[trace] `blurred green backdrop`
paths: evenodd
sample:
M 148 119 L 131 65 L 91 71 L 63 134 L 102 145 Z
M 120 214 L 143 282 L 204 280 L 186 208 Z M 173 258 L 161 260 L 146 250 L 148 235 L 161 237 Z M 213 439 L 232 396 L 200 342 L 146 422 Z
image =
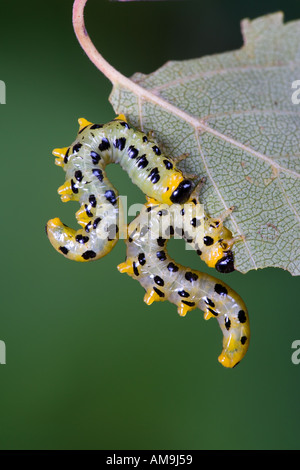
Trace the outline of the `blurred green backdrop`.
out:
M 143 302 L 143 290 L 138 283 L 117 271 L 116 265 L 125 258 L 125 245 L 120 241 L 109 256 L 95 263 L 79 264 L 69 261 L 55 252 L 45 236 L 44 227 L 47 220 L 56 216 L 75 227 L 76 203 L 62 204 L 56 191 L 64 181 L 64 172 L 53 164 L 52 148 L 70 145 L 77 132 L 77 117 L 84 117 L 95 122 L 105 122 L 115 116 L 108 100 L 112 85 L 88 60 L 76 40 L 71 23 L 72 0 L 1 2 L 0 78 L 7 86 L 7 104 L 0 107 L 1 131 L 1 186 L 2 198 L 0 339 L 6 342 L 8 364 L 0 366 L 0 449 L 299 449 L 299 413 L 300 366 L 291 363 L 292 342 L 300 338 L 299 279 L 279 269 L 268 269 L 243 275 L 236 273 L 221 277 L 240 293 L 249 308 L 252 332 L 251 346 L 243 362 L 234 370 L 225 370 L 216 360 L 221 348 L 221 333 L 216 321 L 205 322 L 201 311 L 194 311 L 184 319 L 179 317 L 173 305 L 160 303 L 148 307 Z M 87 29 L 94 42 L 106 59 L 128 77 L 137 71 L 149 73 L 171 59 L 186 59 L 239 48 L 242 43 L 239 24 L 241 20 L 283 9 L 286 21 L 300 18 L 300 5 L 291 0 L 269 0 L 242 2 L 238 0 L 191 0 L 160 2 L 120 3 L 103 0 L 89 0 L 86 13 Z M 109 173 L 120 194 L 129 194 L 129 202 L 143 202 L 144 198 L 119 168 L 109 167 Z M 169 247 L 179 261 L 212 274 L 204 265 L 200 266 L 192 251 L 183 251 L 184 244 Z

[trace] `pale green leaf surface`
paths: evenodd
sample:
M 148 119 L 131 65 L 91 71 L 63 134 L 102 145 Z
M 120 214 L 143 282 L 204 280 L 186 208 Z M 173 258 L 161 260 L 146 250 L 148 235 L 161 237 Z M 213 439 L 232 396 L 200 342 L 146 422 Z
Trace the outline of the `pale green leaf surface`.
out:
M 145 130 L 154 130 L 156 139 L 172 157 L 188 152 L 190 156 L 179 165 L 185 170 L 207 178 L 200 195 L 209 215 L 215 216 L 233 204 L 236 209 L 226 224 L 235 234 L 245 234 L 246 240 L 235 245 L 236 268 L 243 273 L 253 269 L 274 266 L 289 270 L 294 275 L 300 275 L 299 221 L 300 125 L 300 105 L 292 104 L 292 82 L 300 79 L 300 21 L 283 24 L 282 13 L 276 13 L 252 21 L 244 20 L 241 27 L 245 45 L 239 50 L 192 60 L 169 62 L 150 75 L 136 74 L 131 79 L 141 87 L 131 91 L 118 85 L 114 86 L 110 99 L 116 112 L 126 114 L 130 122 L 138 128 Z M 142 89 L 148 92 L 143 94 Z

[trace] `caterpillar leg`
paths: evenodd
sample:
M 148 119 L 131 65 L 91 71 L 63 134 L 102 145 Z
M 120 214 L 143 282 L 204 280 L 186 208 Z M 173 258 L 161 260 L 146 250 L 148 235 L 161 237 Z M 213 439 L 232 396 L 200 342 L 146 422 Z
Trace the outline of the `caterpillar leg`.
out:
M 193 202 L 197 204 L 199 204 L 199 194 L 202 187 L 206 180 L 205 176 L 204 178 L 203 176 L 198 182 L 195 187 L 191 194 L 188 202 Z M 192 179 L 194 179 L 192 174 L 192 176 L 189 177 Z M 196 174 L 196 178 L 198 177 Z
M 195 309 L 196 308 L 195 306 L 193 307 L 189 306 L 186 304 L 181 303 L 178 307 L 178 311 L 179 315 L 183 317 L 187 315 L 186 314 L 190 311 Z
M 118 265 L 117 268 L 118 269 L 120 273 L 127 273 L 129 275 L 133 275 L 134 271 L 133 268 L 132 263 L 128 262 L 125 262 Z
M 185 172 L 185 177 L 189 179 L 190 180 L 196 180 L 200 177 L 195 173 L 191 173 Z
M 153 302 L 158 301 L 164 300 L 160 294 L 162 292 L 155 288 L 147 291 L 144 297 L 144 301 L 147 305 L 151 305 Z M 155 289 L 157 290 L 154 290 Z
M 66 148 L 57 148 L 52 151 L 52 154 L 57 157 L 55 160 L 55 164 L 59 166 L 63 166 L 64 164 L 64 160 L 66 153 L 67 155 L 68 147 L 64 147 Z
M 154 130 L 149 130 L 151 131 L 148 131 L 146 135 L 148 140 L 153 141 L 155 141 L 155 134 Z
M 129 260 L 128 260 L 123 263 L 119 264 L 117 268 L 121 274 L 125 273 L 132 277 L 137 276 L 139 275 L 138 268 L 138 267 L 140 263 L 138 261 L 133 263 Z M 147 289 L 143 300 L 147 305 L 151 305 L 153 302 L 158 301 L 164 300 L 160 290 L 155 287 L 149 289 Z
M 186 159 L 189 155 L 189 153 L 184 153 L 176 157 L 173 157 L 173 159 L 176 164 Z

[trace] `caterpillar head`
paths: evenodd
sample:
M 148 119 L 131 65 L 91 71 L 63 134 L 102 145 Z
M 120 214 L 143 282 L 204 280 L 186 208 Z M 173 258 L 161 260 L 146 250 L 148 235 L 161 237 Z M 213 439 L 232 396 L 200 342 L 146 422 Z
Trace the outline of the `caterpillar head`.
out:
M 193 189 L 193 184 L 191 180 L 185 179 L 183 179 L 172 193 L 171 197 L 170 198 L 171 202 L 177 204 L 183 204 L 189 199 L 191 192 Z
M 215 242 L 212 246 L 208 247 L 208 249 L 205 245 L 201 251 L 201 259 L 210 267 L 214 267 L 218 272 L 223 273 L 229 273 L 234 271 L 234 257 L 232 251 L 224 248 L 223 241 L 220 239 Z
M 171 174 L 164 182 L 164 186 L 166 189 L 162 196 L 162 202 L 166 203 L 170 205 L 173 204 L 183 204 L 188 201 L 192 192 L 194 188 L 194 185 L 192 181 L 184 177 L 180 171 L 176 171 Z
M 233 254 L 231 250 L 227 250 L 229 251 L 224 252 L 224 256 L 220 259 L 217 262 L 215 266 L 216 270 L 221 273 L 229 273 L 234 271 L 234 258 Z
M 236 239 L 232 237 L 231 231 L 224 227 L 222 221 L 218 219 L 207 219 L 206 224 L 206 235 L 204 238 L 201 259 L 204 260 L 209 267 L 214 267 L 219 273 L 229 273 L 234 271 L 234 256 L 231 250 L 232 245 L 235 243 Z

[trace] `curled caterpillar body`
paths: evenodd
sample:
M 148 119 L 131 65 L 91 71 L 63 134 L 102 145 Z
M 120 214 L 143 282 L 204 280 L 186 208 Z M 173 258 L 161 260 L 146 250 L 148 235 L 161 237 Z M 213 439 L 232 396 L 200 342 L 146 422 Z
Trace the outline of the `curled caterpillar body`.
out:
M 181 205 L 175 204 L 170 206 L 160 204 L 153 199 L 148 198 L 147 209 L 147 213 L 151 212 L 152 219 L 157 214 L 157 221 L 152 220 L 152 226 L 155 225 L 154 233 L 161 229 L 162 234 L 165 238 L 169 238 L 170 232 L 174 232 L 174 238 L 183 238 L 197 254 L 209 267 L 213 267 L 222 273 L 228 273 L 234 271 L 234 257 L 231 248 L 236 241 L 240 240 L 241 236 L 233 237 L 231 231 L 224 226 L 223 222 L 228 215 L 232 212 L 233 208 L 228 209 L 218 218 L 212 218 L 205 214 L 203 205 L 199 201 L 197 197 L 193 196 L 188 204 Z
M 218 359 L 223 366 L 233 368 L 244 356 L 248 348 L 250 336 L 249 321 L 247 309 L 242 299 L 225 283 L 209 275 L 182 266 L 170 258 L 166 250 L 167 238 L 174 236 L 176 232 L 186 239 L 196 249 L 199 242 L 196 238 L 187 239 L 191 227 L 195 226 L 195 204 L 185 204 L 184 209 L 187 220 L 184 224 L 187 230 L 182 229 L 181 219 L 179 214 L 183 207 L 176 205 L 170 206 L 149 204 L 144 206 L 138 217 L 128 226 L 127 253 L 126 261 L 118 266 L 120 273 L 125 272 L 140 282 L 146 291 L 144 301 L 149 305 L 156 301 L 163 301 L 167 300 L 176 305 L 181 316 L 185 316 L 187 312 L 198 308 L 204 311 L 204 318 L 208 319 L 213 317 L 217 319 L 223 334 L 223 350 Z M 164 225 L 162 221 L 169 214 L 172 225 Z M 196 216 L 196 221 L 205 224 L 205 216 L 201 218 Z M 168 237 L 165 231 L 168 230 Z
M 66 183 L 57 190 L 63 202 L 71 200 L 79 201 L 81 205 L 80 209 L 76 214 L 77 220 L 83 228 L 76 231 L 66 226 L 57 218 L 50 220 L 46 227 L 46 232 L 54 248 L 68 258 L 78 261 L 86 261 L 95 260 L 104 256 L 111 250 L 117 241 L 119 229 L 119 201 L 118 192 L 108 180 L 105 173 L 105 166 L 110 163 L 119 163 L 122 168 L 126 170 L 131 179 L 146 195 L 166 204 L 183 203 L 188 200 L 194 188 L 193 183 L 183 175 L 172 160 L 163 154 L 157 144 L 143 133 L 129 126 L 124 116 L 120 115 L 115 120 L 103 125 L 93 124 L 83 119 L 79 119 L 80 129 L 75 141 L 70 147 L 54 150 L 53 154 L 57 157 L 55 163 L 63 168 L 66 173 Z

